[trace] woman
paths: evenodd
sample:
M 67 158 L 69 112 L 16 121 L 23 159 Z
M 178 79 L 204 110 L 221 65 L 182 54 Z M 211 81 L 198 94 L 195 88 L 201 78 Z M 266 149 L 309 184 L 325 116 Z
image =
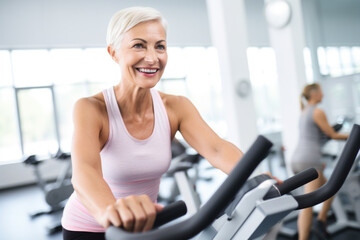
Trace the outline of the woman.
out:
M 318 171 L 319 177 L 315 180 L 305 185 L 305 193 L 311 192 L 317 189 L 326 182 L 323 172 L 325 165 L 322 161 L 322 156 L 321 151 L 323 140 L 323 135 L 326 134 L 329 138 L 346 140 L 349 134 L 341 134 L 336 132 L 329 124 L 324 111 L 317 107 L 317 104 L 321 102 L 323 95 L 320 85 L 316 83 L 305 86 L 301 95 L 300 100 L 302 112 L 300 119 L 299 141 L 297 147 L 291 160 L 291 166 L 294 173 L 297 173 L 308 168 L 313 167 Z M 301 211 L 298 218 L 298 223 L 299 239 L 308 239 L 310 234 L 310 229 L 312 224 L 313 212 L 313 208 L 308 208 Z M 327 213 L 330 208 L 333 197 L 323 203 L 322 208 L 318 215 L 313 229 L 316 233 L 328 238 L 328 234 L 326 231 L 326 227 Z M 302 100 L 306 100 L 307 104 L 305 106 Z
M 121 79 L 118 84 L 91 97 L 78 100 L 74 108 L 74 130 L 72 154 L 73 168 L 72 182 L 75 190 L 65 206 L 62 220 L 64 239 L 104 239 L 105 229 L 110 225 L 120 226 L 129 231 L 139 232 L 151 229 L 154 222 L 156 212 L 163 208 L 156 203 L 161 175 L 167 171 L 171 156 L 171 141 L 178 130 L 186 141 L 215 167 L 228 174 L 242 155 L 242 152 L 234 145 L 222 139 L 205 123 L 192 103 L 184 97 L 165 94 L 153 89 L 163 74 L 167 61 L 166 22 L 157 11 L 151 8 L 136 7 L 122 10 L 114 15 L 109 24 L 107 36 L 108 53 L 121 69 Z

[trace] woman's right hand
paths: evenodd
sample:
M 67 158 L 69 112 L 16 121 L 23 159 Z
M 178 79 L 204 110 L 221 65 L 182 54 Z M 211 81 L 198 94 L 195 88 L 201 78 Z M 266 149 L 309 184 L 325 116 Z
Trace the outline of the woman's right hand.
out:
M 138 196 L 129 196 L 124 198 L 118 199 L 115 203 L 108 206 L 98 221 L 105 229 L 111 225 L 124 228 L 126 231 L 135 232 L 142 232 L 147 231 L 152 229 L 155 219 L 156 213 L 162 210 L 163 206 L 152 202 L 150 198 L 146 195 L 142 195 Z

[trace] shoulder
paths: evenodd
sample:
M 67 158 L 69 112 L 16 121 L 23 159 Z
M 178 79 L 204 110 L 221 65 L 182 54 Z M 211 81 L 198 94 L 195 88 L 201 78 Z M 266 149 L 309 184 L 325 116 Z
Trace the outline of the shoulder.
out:
M 313 115 L 316 116 L 325 116 L 325 112 L 321 109 L 317 107 L 315 107 L 313 111 Z
M 313 117 L 315 121 L 318 120 L 322 120 L 326 119 L 326 115 L 324 111 L 321 109 L 317 107 L 315 107 L 313 113 Z
M 106 107 L 104 98 L 102 94 L 103 93 L 99 93 L 95 95 L 94 96 L 81 98 L 76 101 L 74 107 L 74 114 L 75 116 L 79 114 L 81 115 L 85 114 L 86 115 L 92 115 L 92 117 L 95 117 L 100 115 L 106 112 Z
M 167 94 L 159 91 L 159 94 L 164 104 L 167 109 L 176 110 L 180 110 L 184 108 L 186 109 L 187 108 L 193 106 L 191 102 L 187 97 L 176 95 Z

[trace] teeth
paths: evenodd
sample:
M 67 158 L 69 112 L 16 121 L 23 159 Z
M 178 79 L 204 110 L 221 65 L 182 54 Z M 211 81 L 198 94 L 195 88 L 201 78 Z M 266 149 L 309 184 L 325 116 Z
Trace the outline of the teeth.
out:
M 151 69 L 139 68 L 140 73 L 141 72 L 148 73 L 154 73 L 158 70 L 156 69 Z

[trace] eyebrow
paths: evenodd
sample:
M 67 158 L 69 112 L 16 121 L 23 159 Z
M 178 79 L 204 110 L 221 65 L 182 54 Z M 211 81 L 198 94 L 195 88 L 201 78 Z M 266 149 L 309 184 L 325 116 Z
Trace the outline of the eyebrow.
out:
M 135 38 L 131 40 L 133 41 L 137 41 L 138 40 L 144 42 L 142 43 L 147 43 L 147 41 L 143 39 L 139 38 Z M 164 40 L 160 40 L 155 43 L 158 44 L 162 42 L 167 42 Z

